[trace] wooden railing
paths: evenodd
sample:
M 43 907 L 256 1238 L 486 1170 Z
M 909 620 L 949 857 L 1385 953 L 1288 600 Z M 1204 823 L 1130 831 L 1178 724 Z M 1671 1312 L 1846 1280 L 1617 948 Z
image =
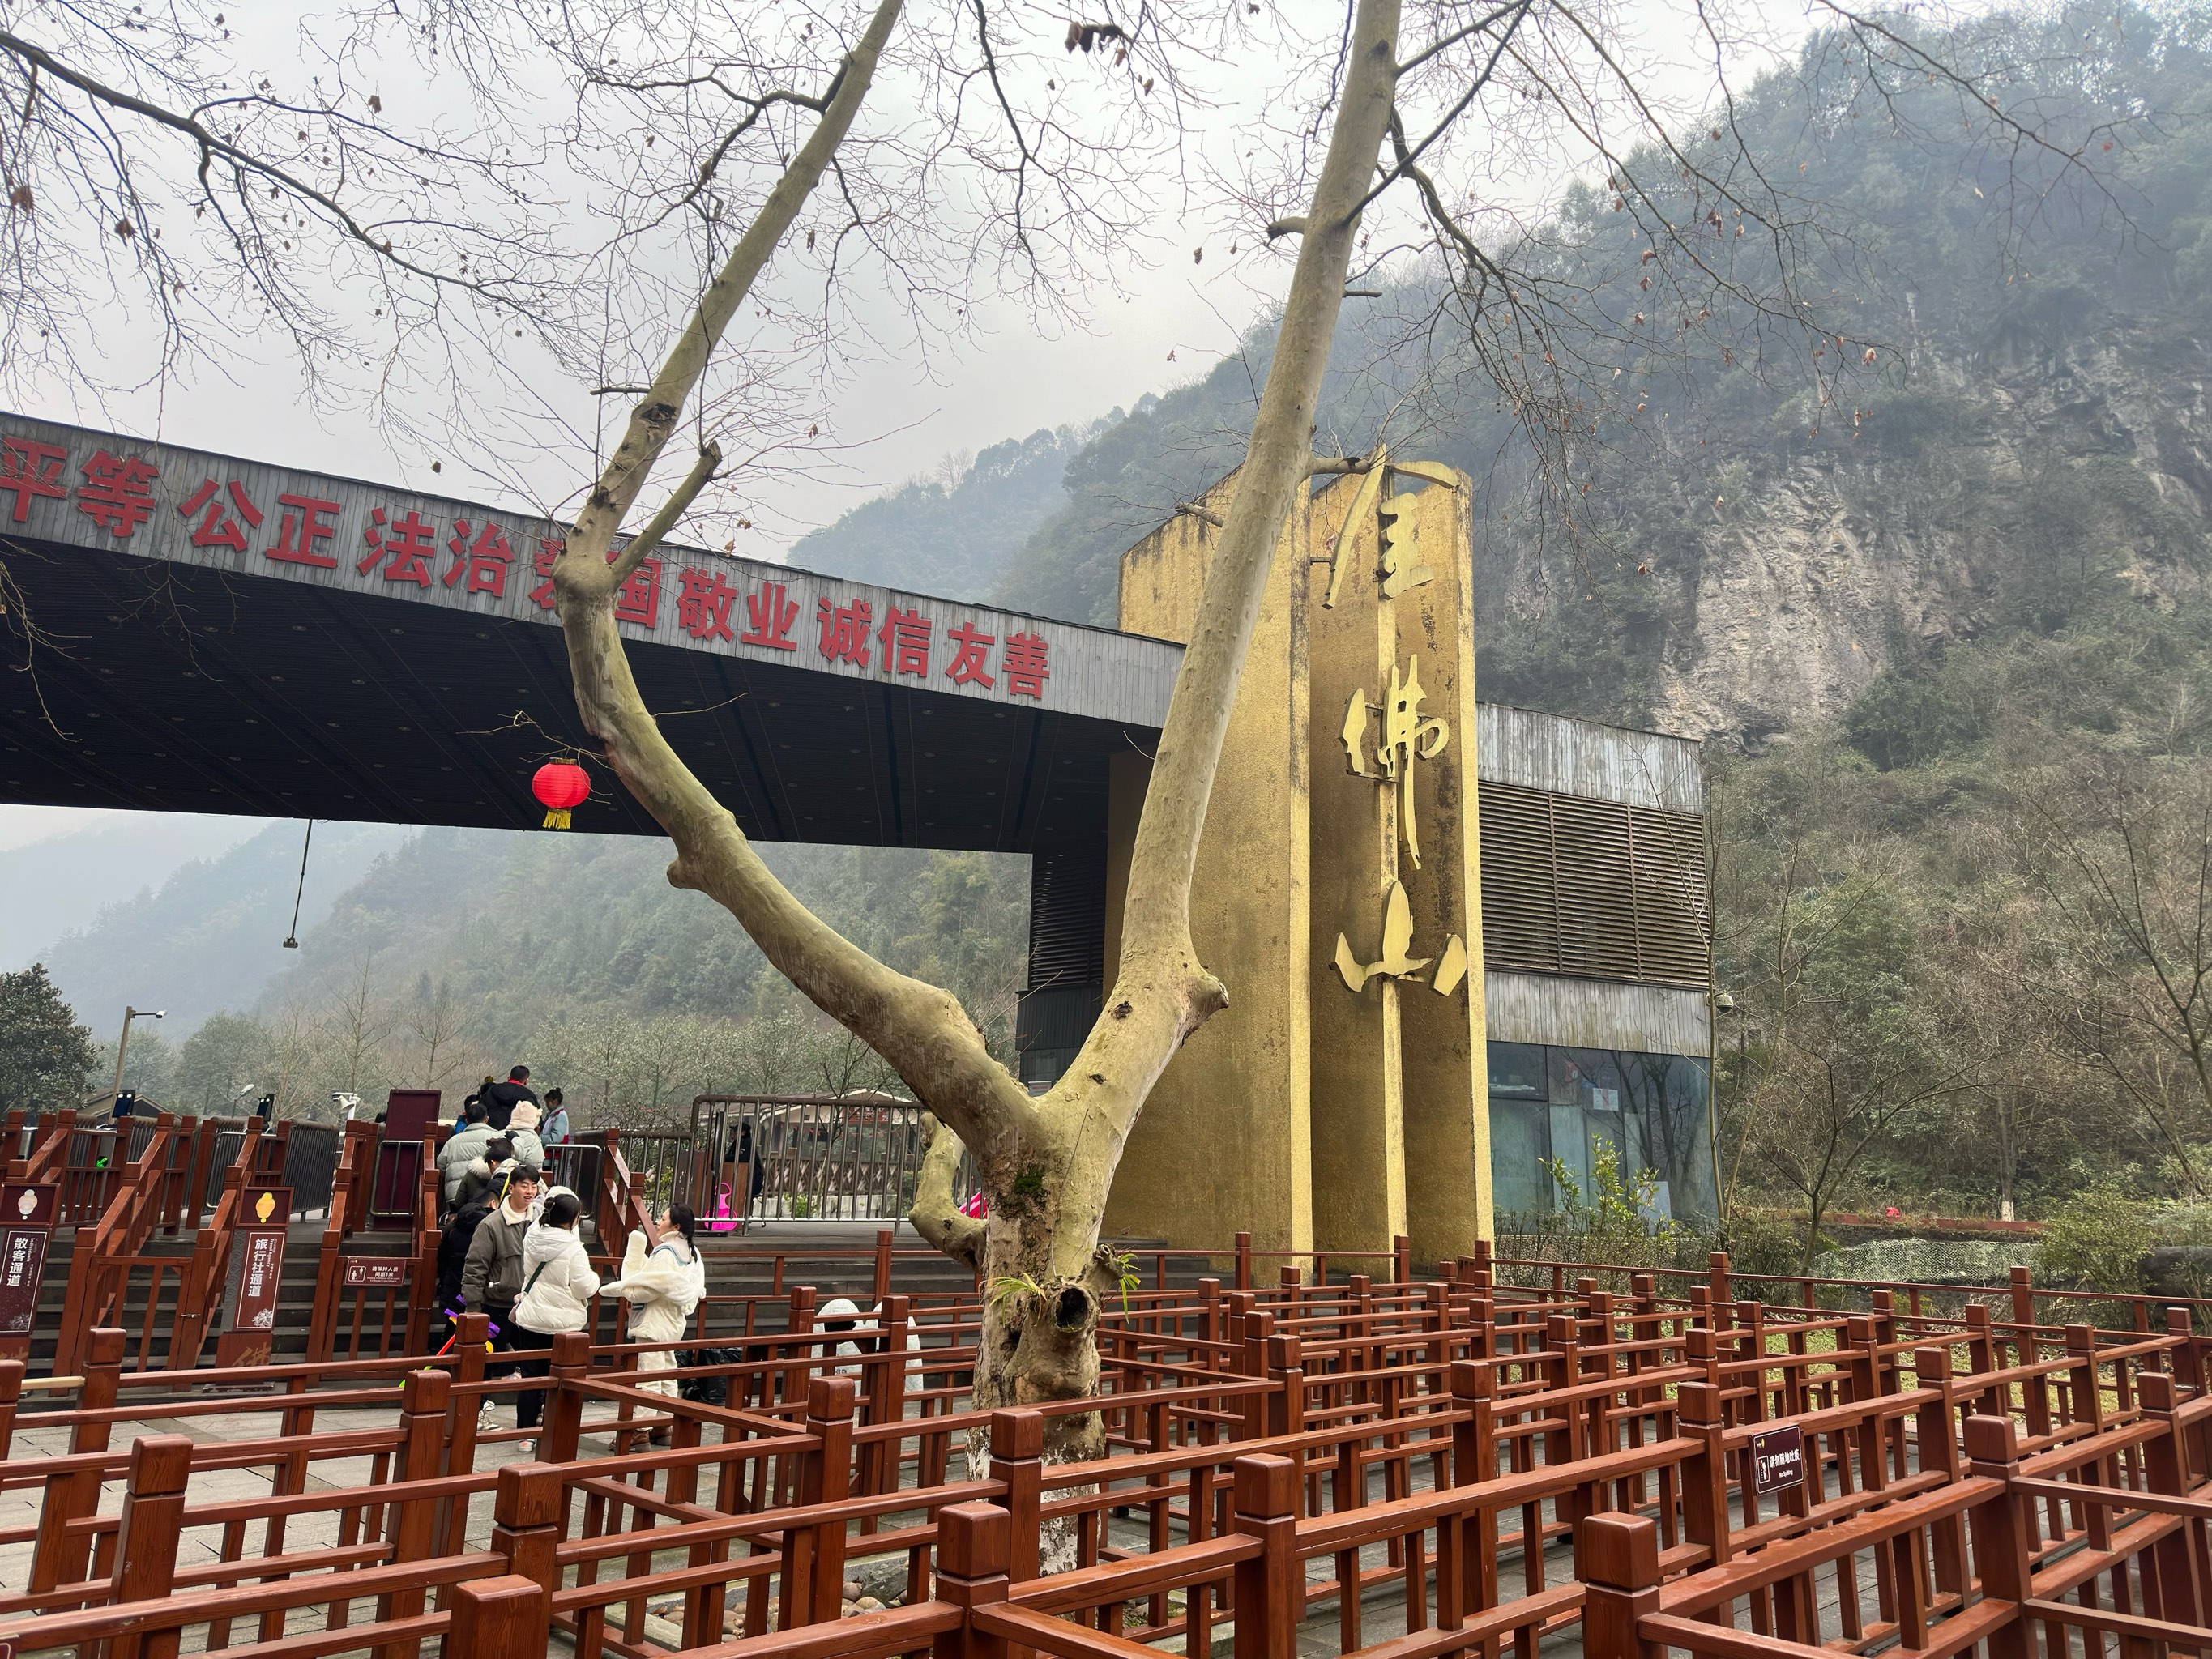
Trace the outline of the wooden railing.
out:
M 224 1292 L 235 1235 L 245 1217 L 246 1193 L 250 1183 L 279 1175 L 283 1169 L 287 1141 L 283 1131 L 264 1137 L 258 1121 L 250 1120 L 245 1124 L 209 1223 L 198 1231 L 190 1259 L 182 1267 L 165 1364 L 169 1370 L 197 1368 Z M 194 1196 L 204 1189 L 195 1175 L 188 1188 Z M 149 1295 L 149 1313 L 158 1307 L 158 1296 Z
M 2202 1649 L 2212 1407 L 2201 1386 L 2206 1343 L 2185 1326 L 2137 1339 L 1871 1313 L 1741 1324 L 1723 1303 L 1702 1323 L 1641 1289 L 1498 1303 L 1479 1280 L 1217 1292 L 1201 1313 L 1161 1299 L 1124 1319 L 1113 1395 L 1030 1411 L 915 1414 L 903 1383 L 955 1343 L 839 1359 L 801 1333 L 725 1371 L 744 1384 L 720 1408 L 640 1393 L 629 1370 L 638 1351 L 558 1339 L 535 1461 L 489 1469 L 479 1460 L 517 1431 L 478 1430 L 478 1401 L 495 1393 L 471 1315 L 447 1371 L 393 1360 L 204 1375 L 251 1397 L 162 1401 L 156 1381 L 122 1376 L 120 1333 L 99 1334 L 75 1408 L 41 1419 L 70 1438 L 64 1455 L 0 1462 L 0 1493 L 38 1494 L 38 1524 L 0 1530 L 0 1547 L 33 1547 L 26 1589 L 0 1596 L 0 1637 L 24 1654 L 116 1639 L 257 1655 L 446 1652 L 541 1659 L 552 1629 L 586 1659 L 662 1651 L 725 1659 L 885 1659 L 918 1649 L 994 1659 L 1013 1648 L 1071 1659 L 1136 1659 L 1161 1642 L 1203 1654 L 1226 1626 L 1239 1655 L 1290 1659 L 1330 1619 L 1337 1651 L 1378 1659 L 1519 1653 L 1575 1626 L 1593 1659 L 1648 1659 L 1667 1646 L 1728 1659 L 1898 1651 L 1936 1659 L 1977 1646 L 2024 1659 L 2039 1629 Z M 1045 1419 L 1097 1410 L 1119 1445 L 1101 1462 L 1044 1464 Z M 908 1607 L 841 1620 L 841 1583 L 866 1561 L 899 1565 Z M 1801 1439 L 1802 1482 L 1761 1493 L 1752 1439 L 1786 1427 Z M 215 1416 L 234 1425 L 196 1440 L 156 1432 L 113 1450 L 112 1424 Z M 0 1365 L 0 1453 L 15 1429 L 21 1370 Z M 237 1498 L 238 1472 L 269 1470 L 269 1494 Z M 215 1559 L 179 1563 L 186 1535 L 218 1541 Z M 989 1467 L 965 1463 L 971 1431 L 990 1443 Z M 265 1438 L 236 1429 L 246 1413 L 273 1419 Z
M 180 1142 L 189 1143 L 196 1125 L 189 1119 L 180 1127 L 165 1113 L 154 1121 L 151 1135 L 141 1154 L 121 1172 L 112 1197 L 89 1234 L 81 1226 L 74 1244 L 55 1358 L 56 1374 L 72 1371 L 94 1328 L 114 1324 L 122 1310 L 131 1265 L 153 1232 L 182 1200 L 183 1180 L 190 1167 L 176 1168 L 172 1153 Z M 164 1272 L 183 1269 L 184 1261 L 153 1265 L 148 1294 L 150 1304 L 158 1305 Z

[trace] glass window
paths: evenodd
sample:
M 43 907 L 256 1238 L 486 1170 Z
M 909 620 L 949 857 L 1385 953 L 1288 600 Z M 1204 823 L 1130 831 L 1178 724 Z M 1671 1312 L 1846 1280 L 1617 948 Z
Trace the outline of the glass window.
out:
M 1574 1105 L 1594 1110 L 1620 1111 L 1624 1103 L 1621 1070 L 1613 1055 L 1605 1051 L 1574 1048 L 1553 1048 L 1548 1051 L 1551 1056 L 1549 1098 L 1553 1105 Z
M 1547 1110 L 1540 1104 L 1506 1099 L 1492 1099 L 1491 1112 L 1491 1154 L 1494 1210 L 1499 1213 L 1547 1212 L 1554 1206 L 1551 1183 L 1543 1164 L 1548 1154 Z
M 1547 1095 L 1546 1051 L 1542 1046 L 1492 1042 L 1488 1044 L 1489 1091 L 1492 1096 L 1542 1101 Z
M 1543 1166 L 1547 1158 L 1559 1159 L 1589 1200 L 1594 1164 L 1601 1147 L 1614 1148 L 1623 1179 L 1632 1182 L 1646 1169 L 1659 1177 L 1651 1219 L 1711 1217 L 1717 1210 L 1712 1176 L 1705 1058 L 1490 1042 L 1492 1194 L 1498 1212 L 1559 1207 L 1565 1201 Z

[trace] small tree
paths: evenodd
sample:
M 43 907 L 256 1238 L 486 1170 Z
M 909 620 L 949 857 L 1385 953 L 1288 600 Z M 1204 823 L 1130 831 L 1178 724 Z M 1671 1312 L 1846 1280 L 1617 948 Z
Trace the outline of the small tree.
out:
M 88 1028 L 82 1024 L 52 983 L 42 963 L 20 971 L 0 974 L 0 1110 L 47 1113 L 79 1105 L 86 1078 L 99 1053 Z
M 2212 787 L 2198 758 L 2166 762 L 2100 756 L 2074 768 L 2029 775 L 2012 796 L 2012 845 L 2020 880 L 2041 900 L 2033 950 L 2022 955 L 2016 989 L 2040 1012 L 2062 1057 L 2107 1083 L 2143 1124 L 2185 1185 L 2200 1198 L 2212 1189 L 2193 1150 L 2212 1136 Z

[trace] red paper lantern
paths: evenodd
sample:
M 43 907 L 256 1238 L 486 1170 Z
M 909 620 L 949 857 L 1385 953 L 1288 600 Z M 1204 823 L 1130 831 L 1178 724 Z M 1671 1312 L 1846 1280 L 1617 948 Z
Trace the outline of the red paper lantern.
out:
M 532 780 L 533 795 L 548 809 L 542 827 L 565 829 L 570 827 L 570 810 L 590 798 L 591 782 L 583 767 L 569 762 L 549 763 L 538 769 Z

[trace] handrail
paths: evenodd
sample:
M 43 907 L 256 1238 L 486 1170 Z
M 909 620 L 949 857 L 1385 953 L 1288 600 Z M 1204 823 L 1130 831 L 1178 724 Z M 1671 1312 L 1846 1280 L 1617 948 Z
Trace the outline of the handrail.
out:
M 225 1283 L 234 1237 L 242 1218 L 246 1189 L 257 1166 L 262 1147 L 261 1122 L 250 1118 L 225 1176 L 224 1188 L 208 1224 L 196 1233 L 191 1260 L 179 1286 L 176 1322 L 172 1331 L 166 1370 L 196 1369 L 213 1320 L 212 1301 Z
M 74 1371 L 90 1334 L 120 1298 L 123 1261 L 136 1255 L 156 1224 L 171 1188 L 171 1151 L 180 1126 L 166 1112 L 155 1117 L 153 1133 L 140 1158 L 125 1170 L 115 1193 L 87 1242 L 81 1228 L 69 1277 L 54 1364 L 57 1375 Z M 187 1140 L 198 1125 L 190 1118 L 183 1121 L 181 1130 Z
M 11 1168 L 10 1180 L 44 1182 L 58 1180 L 66 1169 L 69 1149 L 76 1130 L 77 1114 L 74 1109 L 66 1109 L 55 1115 L 40 1114 L 34 1129 L 34 1147 L 29 1158 L 15 1161 L 19 1167 Z
M 320 1243 L 315 1293 L 307 1348 L 309 1363 L 328 1362 L 333 1352 L 337 1327 L 343 1243 L 357 1224 L 359 1207 L 366 1202 L 366 1190 L 361 1180 L 362 1168 L 373 1159 L 373 1140 L 353 1133 L 349 1124 L 333 1181 L 331 1203 Z

